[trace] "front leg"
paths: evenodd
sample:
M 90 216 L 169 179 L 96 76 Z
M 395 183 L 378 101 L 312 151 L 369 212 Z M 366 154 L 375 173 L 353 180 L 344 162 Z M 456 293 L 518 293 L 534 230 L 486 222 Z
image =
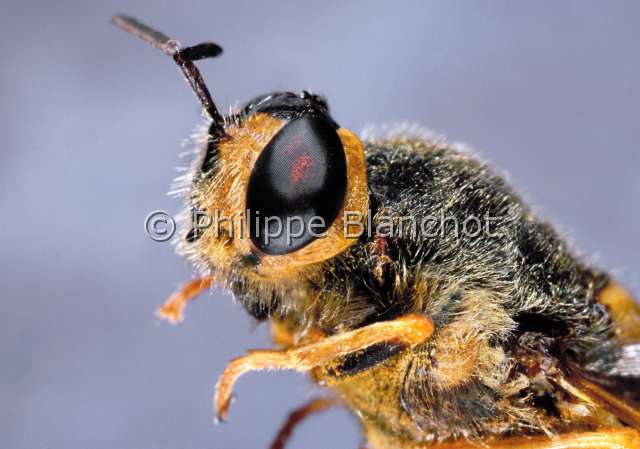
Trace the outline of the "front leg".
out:
M 213 279 L 210 275 L 205 277 L 193 279 L 184 284 L 182 288 L 173 294 L 156 313 L 158 317 L 165 319 L 171 323 L 176 324 L 183 321 L 183 312 L 188 302 L 194 299 L 205 290 L 209 289 L 213 284 Z
M 283 351 L 271 350 L 256 350 L 250 351 L 244 356 L 231 361 L 218 381 L 214 400 L 216 416 L 220 419 L 226 419 L 233 386 L 236 381 L 241 375 L 250 371 L 261 370 L 284 370 L 288 369 L 305 372 L 317 367 L 324 366 L 336 360 L 378 344 L 389 343 L 395 347 L 399 345 L 406 350 L 426 341 L 434 333 L 434 325 L 429 319 L 421 315 L 409 315 L 390 321 L 376 323 L 351 331 L 326 337 L 316 342 L 291 348 Z

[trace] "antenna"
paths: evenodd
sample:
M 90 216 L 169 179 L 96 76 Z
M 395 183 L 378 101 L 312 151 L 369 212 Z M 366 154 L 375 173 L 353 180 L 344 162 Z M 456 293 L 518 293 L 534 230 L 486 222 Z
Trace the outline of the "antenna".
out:
M 219 45 L 211 42 L 205 42 L 191 47 L 181 48 L 180 42 L 146 25 L 134 18 L 126 15 L 119 14 L 113 17 L 111 21 L 120 28 L 142 39 L 173 58 L 212 121 L 212 130 L 213 137 L 220 137 L 225 134 L 224 129 L 224 120 L 217 108 L 205 83 L 200 72 L 193 62 L 198 60 L 215 57 L 221 54 L 223 50 Z

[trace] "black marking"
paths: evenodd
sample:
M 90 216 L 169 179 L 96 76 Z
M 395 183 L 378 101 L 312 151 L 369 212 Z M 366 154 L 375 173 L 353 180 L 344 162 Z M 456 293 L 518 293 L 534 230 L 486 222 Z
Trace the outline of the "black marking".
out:
M 238 260 L 238 264 L 243 267 L 248 268 L 255 267 L 259 265 L 261 261 L 261 256 L 256 253 L 248 253 L 240 256 Z
M 533 398 L 533 403 L 536 408 L 544 409 L 548 414 L 556 418 L 560 418 L 561 414 L 556 404 L 556 400 L 554 398 L 549 392 L 546 392 L 542 395 L 535 395 Z
M 518 326 L 518 333 L 523 334 L 526 332 L 539 333 L 550 336 L 555 337 L 566 335 L 568 330 L 566 323 L 557 318 L 537 313 L 522 312 L 515 315 L 515 320 Z
M 330 370 L 329 374 L 338 377 L 351 376 L 360 373 L 377 365 L 396 355 L 407 348 L 405 344 L 394 342 L 385 342 L 372 345 L 359 352 L 345 356 L 336 368 Z

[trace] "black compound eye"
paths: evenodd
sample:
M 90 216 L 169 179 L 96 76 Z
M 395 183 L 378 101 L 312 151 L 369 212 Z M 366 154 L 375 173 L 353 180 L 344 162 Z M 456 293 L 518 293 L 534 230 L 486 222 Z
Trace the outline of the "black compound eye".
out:
M 326 116 L 305 115 L 288 123 L 276 134 L 258 157 L 249 180 L 246 202 L 249 213 L 249 229 L 251 240 L 260 251 L 270 255 L 278 255 L 293 252 L 307 245 L 330 227 L 343 205 L 347 185 L 345 156 L 343 147 L 332 121 Z

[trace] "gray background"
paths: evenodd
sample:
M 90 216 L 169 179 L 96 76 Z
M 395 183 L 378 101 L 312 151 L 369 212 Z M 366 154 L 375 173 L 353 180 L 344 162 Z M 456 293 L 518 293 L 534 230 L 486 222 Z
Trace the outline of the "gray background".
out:
M 154 243 L 143 233 L 143 217 L 153 209 L 179 210 L 179 202 L 164 195 L 180 161 L 180 143 L 200 120 L 196 102 L 167 57 L 107 24 L 113 12 L 127 11 L 189 44 L 211 39 L 225 46 L 225 57 L 199 64 L 220 106 L 224 107 L 271 90 L 307 88 L 327 94 L 337 121 L 357 131 L 369 124 L 406 120 L 422 123 L 455 139 L 469 142 L 513 180 L 544 216 L 553 218 L 577 245 L 639 294 L 640 152 L 638 146 L 640 91 L 640 4 L 636 2 L 461 2 L 264 2 L 105 2 L 5 0 L 0 4 L 0 255 L 0 287 L 3 307 L 0 316 L 0 447 L 10 449 L 116 449 L 264 448 L 289 410 L 311 396 L 314 390 L 302 376 L 286 373 L 249 375 L 240 381 L 228 425 L 211 425 L 213 387 L 227 360 L 252 347 L 268 347 L 267 328 L 256 325 L 219 289 L 191 306 L 185 324 L 175 328 L 154 319 L 153 310 L 192 270 L 165 244 Z M 291 448 L 354 448 L 360 443 L 356 425 L 343 410 L 309 419 L 296 433 Z

